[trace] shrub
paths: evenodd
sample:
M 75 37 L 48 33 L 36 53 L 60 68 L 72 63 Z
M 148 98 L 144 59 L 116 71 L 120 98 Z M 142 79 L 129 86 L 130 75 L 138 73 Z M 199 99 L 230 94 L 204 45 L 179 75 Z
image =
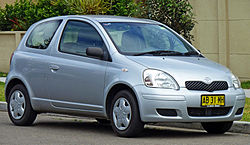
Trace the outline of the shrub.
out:
M 34 23 L 40 20 L 51 17 L 56 16 L 64 15 L 79 14 L 83 15 L 84 14 L 104 14 L 109 10 L 110 6 L 111 5 L 103 0 L 37 0 L 35 3 L 31 0 L 18 0 L 12 5 L 8 5 L 7 3 L 4 9 L 0 9 L 0 31 L 7 31 L 11 30 L 13 31 L 26 30 Z
M 75 14 L 70 8 L 66 2 L 64 1 L 66 0 L 37 0 L 36 6 L 35 9 L 36 13 L 37 11 L 35 18 L 36 16 L 36 21 L 38 21 L 47 18 L 57 16 L 66 15 Z
M 193 28 L 195 24 L 191 6 L 188 0 L 142 0 L 137 0 L 137 2 L 134 0 L 37 0 L 35 3 L 31 0 L 18 0 L 12 5 L 6 5 L 4 9 L 0 9 L 0 31 L 19 30 L 26 30 L 34 23 L 40 20 L 51 17 L 63 15 L 78 14 L 82 15 L 87 14 L 104 14 L 121 16 L 142 17 L 152 19 L 163 23 L 167 25 L 183 36 L 189 41 L 193 40 L 193 36 L 189 33 Z
M 29 26 L 35 22 L 35 20 L 33 20 L 33 16 L 35 15 L 34 7 L 35 7 L 34 3 L 30 0 L 20 0 L 18 3 L 17 1 L 12 5 L 10 5 L 6 4 L 5 9 L 1 9 L 0 20 L 1 20 L 0 25 L 1 25 L 0 29 L 3 30 L 26 30 Z
M 110 6 L 110 4 L 109 3 L 104 1 L 105 0 L 64 0 L 64 4 L 65 3 L 71 8 L 73 12 L 80 15 L 91 14 L 96 15 L 100 14 L 104 14 L 109 10 Z
M 1 9 L 0 12 L 0 30 L 4 31 L 8 30 L 17 31 L 22 30 L 26 30 L 34 23 L 42 19 L 54 16 L 69 14 L 69 8 L 68 8 L 62 3 L 59 2 L 62 0 L 53 0 L 58 2 L 54 2 L 50 0 L 40 0 L 36 3 L 32 2 L 32 0 L 18 0 L 20 1 L 16 1 L 13 5 L 10 5 L 6 4 L 5 9 Z
M 4 10 L 0 8 L 0 31 L 6 31 L 9 29 L 7 28 L 8 26 L 6 15 L 5 10 Z
M 167 25 L 178 33 L 182 35 L 184 38 L 190 42 L 193 40 L 193 35 L 189 32 L 193 29 L 196 22 L 194 19 L 194 16 L 192 12 L 192 7 L 189 2 L 188 0 L 146 0 L 145 3 L 145 8 L 146 10 L 145 17 L 151 19 L 158 21 Z
M 0 12 L 0 30 L 4 31 L 8 30 L 17 31 L 22 30 L 26 30 L 34 23 L 40 20 L 51 17 L 55 16 L 71 14 L 71 10 L 65 5 L 66 4 L 61 2 L 64 0 L 39 0 L 35 3 L 31 0 L 18 0 L 20 1 L 16 1 L 13 5 L 10 5 L 6 4 L 5 9 L 1 9 Z
M 107 13 L 108 15 L 125 16 L 137 17 L 141 17 L 141 14 L 143 10 L 141 6 L 142 6 L 142 2 L 136 2 L 133 0 L 110 0 L 109 2 L 111 3 L 111 7 L 108 13 Z

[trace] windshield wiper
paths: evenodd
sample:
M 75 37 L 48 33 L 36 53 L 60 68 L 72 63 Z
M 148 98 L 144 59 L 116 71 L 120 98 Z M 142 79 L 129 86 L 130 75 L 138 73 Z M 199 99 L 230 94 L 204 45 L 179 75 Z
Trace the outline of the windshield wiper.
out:
M 156 50 L 158 51 L 153 51 L 145 52 L 134 54 L 134 56 L 139 56 L 147 54 L 151 54 L 157 56 L 167 56 L 171 55 L 172 57 L 172 55 L 175 56 L 181 56 L 185 54 L 176 51 L 162 50 Z
M 203 57 L 201 54 L 195 51 L 190 51 L 183 54 L 186 56 L 194 56 Z

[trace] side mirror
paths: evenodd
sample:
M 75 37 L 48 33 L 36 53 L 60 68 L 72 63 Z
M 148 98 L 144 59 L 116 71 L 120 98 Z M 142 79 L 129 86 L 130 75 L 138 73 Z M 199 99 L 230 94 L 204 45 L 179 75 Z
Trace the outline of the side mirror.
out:
M 97 58 L 102 58 L 104 54 L 104 52 L 102 48 L 96 47 L 89 47 L 86 49 L 86 53 L 89 57 L 90 56 Z

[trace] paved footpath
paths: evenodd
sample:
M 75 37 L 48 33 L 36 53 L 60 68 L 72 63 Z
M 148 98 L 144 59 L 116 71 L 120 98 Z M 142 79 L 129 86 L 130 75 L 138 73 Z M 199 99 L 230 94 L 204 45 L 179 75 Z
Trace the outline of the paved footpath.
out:
M 250 98 L 250 89 L 244 89 L 245 93 L 247 98 Z
M 0 77 L 0 82 L 5 82 L 6 78 L 4 77 Z
M 140 137 L 134 138 L 124 138 L 118 137 L 114 135 L 110 125 L 106 125 L 106 126 L 98 124 L 95 120 L 91 119 L 83 118 L 69 118 L 53 116 L 43 115 L 39 115 L 33 126 L 25 127 L 18 126 L 14 126 L 10 121 L 6 112 L 0 112 L 0 134 L 1 138 L 0 143 L 2 145 L 8 144 L 13 145 L 25 145 L 34 144 L 38 145 L 49 144 L 58 145 L 56 144 L 65 145 L 73 144 L 96 145 L 142 145 L 140 144 L 147 145 L 197 145 L 217 145 L 250 145 L 250 134 L 227 133 L 222 135 L 212 135 L 208 134 L 204 131 L 200 130 L 185 129 L 181 129 L 170 127 L 160 127 L 149 125 L 147 125 L 144 131 Z

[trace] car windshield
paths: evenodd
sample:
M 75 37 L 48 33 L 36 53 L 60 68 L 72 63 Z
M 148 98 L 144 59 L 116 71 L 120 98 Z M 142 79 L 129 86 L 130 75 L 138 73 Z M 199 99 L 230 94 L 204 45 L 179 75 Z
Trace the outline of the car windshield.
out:
M 186 56 L 199 56 L 199 53 L 195 50 L 178 36 L 172 32 L 167 28 L 161 25 L 153 24 L 142 23 L 124 22 L 104 22 L 106 23 L 101 23 L 105 30 L 107 31 L 117 48 L 120 53 L 126 55 L 133 55 L 137 56 L 142 55 L 152 55 L 157 56 L 161 55 Z

